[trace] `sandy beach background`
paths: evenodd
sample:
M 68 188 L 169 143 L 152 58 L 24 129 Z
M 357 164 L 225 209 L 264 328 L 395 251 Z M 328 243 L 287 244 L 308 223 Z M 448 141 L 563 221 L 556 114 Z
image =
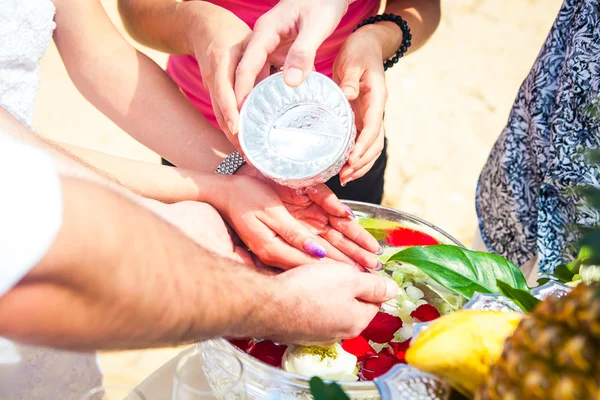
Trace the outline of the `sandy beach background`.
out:
M 413 214 L 436 224 L 469 246 L 475 228 L 474 193 L 478 175 L 496 138 L 502 130 L 518 88 L 532 65 L 561 4 L 560 0 L 444 0 L 442 4 L 442 20 L 439 28 L 429 43 L 417 52 L 404 59 L 387 73 L 389 92 L 386 116 L 390 160 L 387 171 L 384 204 Z M 42 81 L 36 107 L 34 127 L 41 134 L 61 141 L 91 148 L 134 159 L 158 162 L 158 156 L 128 136 L 88 103 L 77 91 L 69 80 L 56 50 L 53 46 L 42 60 Z M 107 382 L 135 385 L 178 352 L 180 348 L 101 354 L 101 362 Z M 101 0 L 117 27 L 122 28 L 117 13 L 115 0 Z M 137 46 L 161 65 L 165 63 L 165 55 Z

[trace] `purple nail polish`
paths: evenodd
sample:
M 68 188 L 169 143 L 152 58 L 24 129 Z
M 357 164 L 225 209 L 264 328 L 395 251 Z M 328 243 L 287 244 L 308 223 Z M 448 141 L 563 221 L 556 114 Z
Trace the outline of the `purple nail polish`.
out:
M 385 252 L 384 251 L 383 247 L 380 247 L 379 251 L 375 254 L 379 256 L 381 255 Z
M 320 258 L 324 258 L 327 254 L 325 248 L 323 247 L 315 241 L 313 240 L 307 240 L 304 244 L 304 250 L 311 255 Z
M 354 219 L 356 219 L 356 217 L 354 213 L 350 207 L 344 204 L 344 207 L 349 216 L 353 218 Z
M 379 260 L 378 265 L 377 267 L 372 270 L 376 271 L 381 271 L 383 269 L 383 265 L 381 261 L 380 262 Z

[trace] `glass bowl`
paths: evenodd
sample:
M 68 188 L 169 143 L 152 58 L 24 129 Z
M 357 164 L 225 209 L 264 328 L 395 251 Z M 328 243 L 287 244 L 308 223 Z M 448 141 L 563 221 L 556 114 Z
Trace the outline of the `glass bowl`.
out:
M 430 375 L 426 374 L 406 365 L 398 365 L 387 373 L 371 382 L 339 382 L 343 389 L 352 399 L 384 399 L 399 398 L 428 400 L 447 399 L 450 391 L 447 385 Z M 196 344 L 201 348 L 217 348 L 229 350 L 239 357 L 243 365 L 248 399 L 311 399 L 309 385 L 309 378 L 284 371 L 264 363 L 237 348 L 224 339 L 220 338 Z M 359 221 L 373 221 L 386 229 L 397 227 L 407 227 L 427 234 L 435 238 L 442 244 L 451 244 L 464 247 L 460 242 L 436 226 L 409 214 L 389 208 L 360 202 L 343 201 L 351 207 Z M 385 240 L 380 240 L 380 244 L 386 249 L 390 247 Z
M 325 182 L 337 174 L 346 162 L 356 136 L 353 112 L 348 101 L 339 87 L 330 78 L 313 71 L 302 84 L 296 88 L 291 88 L 284 83 L 282 73 L 275 74 L 262 81 L 255 87 L 246 100 L 240 112 L 239 142 L 246 159 L 266 176 L 283 185 L 298 189 Z

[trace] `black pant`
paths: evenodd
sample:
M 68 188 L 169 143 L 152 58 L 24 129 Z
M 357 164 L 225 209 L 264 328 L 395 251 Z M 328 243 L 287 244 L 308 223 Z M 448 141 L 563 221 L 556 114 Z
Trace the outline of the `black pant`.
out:
M 387 139 L 385 139 L 384 148 L 381 155 L 377 160 L 369 172 L 359 179 L 349 183 L 344 187 L 341 186 L 338 176 L 334 176 L 325 184 L 341 199 L 360 201 L 375 204 L 381 204 L 383 196 L 384 182 L 384 174 L 387 163 Z M 175 166 L 168 161 L 162 159 L 162 165 Z

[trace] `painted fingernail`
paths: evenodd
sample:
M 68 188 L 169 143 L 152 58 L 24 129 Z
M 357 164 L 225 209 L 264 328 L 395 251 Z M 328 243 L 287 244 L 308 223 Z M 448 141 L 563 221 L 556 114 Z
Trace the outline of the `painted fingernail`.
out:
M 308 239 L 304 244 L 304 250 L 309 254 L 315 257 L 321 258 L 325 258 L 326 256 L 326 251 L 324 247 L 323 247 L 315 241 L 311 239 Z
M 348 215 L 354 219 L 356 219 L 356 216 L 350 207 L 344 204 L 344 207 Z
M 379 256 L 383 254 L 384 252 L 383 246 L 382 248 L 380 245 L 380 248 L 378 252 L 375 254 Z
M 285 83 L 291 86 L 298 86 L 302 83 L 303 75 L 304 77 L 303 71 L 297 68 L 293 67 L 289 68 L 285 71 L 284 76 Z
M 383 269 L 383 265 L 381 261 L 378 261 L 378 263 L 377 267 L 373 268 L 374 271 L 381 271 Z

